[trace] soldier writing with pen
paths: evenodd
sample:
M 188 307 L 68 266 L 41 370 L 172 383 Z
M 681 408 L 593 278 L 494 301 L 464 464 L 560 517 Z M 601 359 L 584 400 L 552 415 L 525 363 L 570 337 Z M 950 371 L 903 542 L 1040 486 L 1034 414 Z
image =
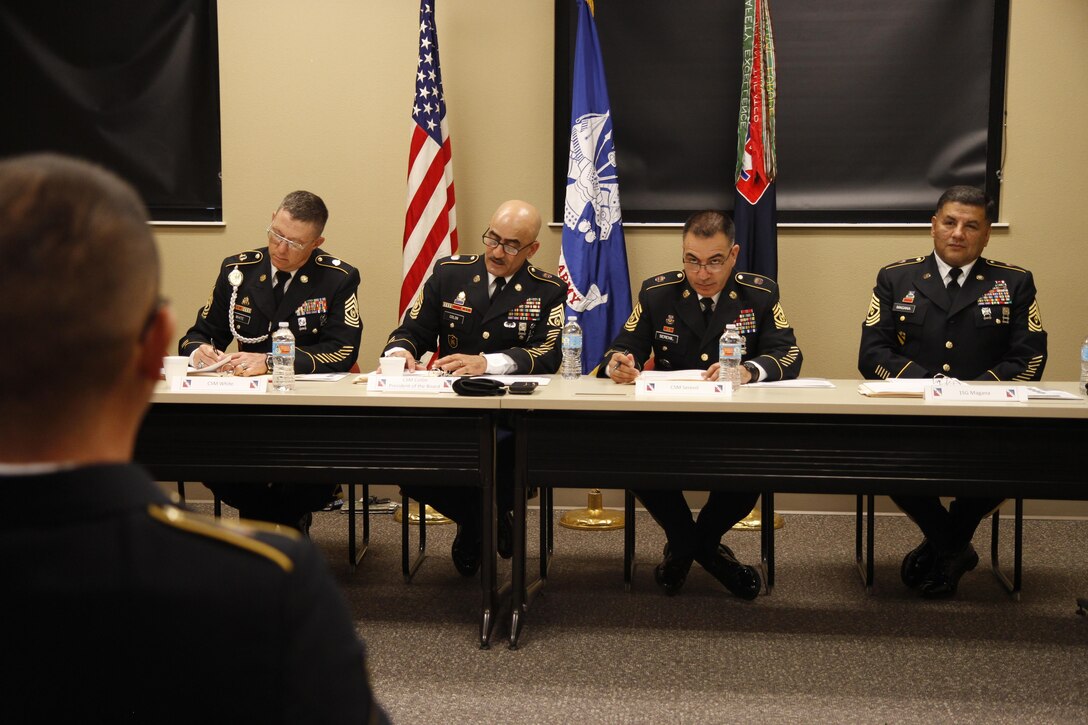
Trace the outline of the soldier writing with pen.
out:
M 652 356 L 656 370 L 705 369 L 704 378 L 718 378 L 718 341 L 727 324 L 735 324 L 747 340 L 741 382 L 797 378 L 803 358 L 779 300 L 778 284 L 766 277 L 733 270 L 739 250 L 734 240 L 734 224 L 727 214 L 703 210 L 690 216 L 682 233 L 682 270 L 667 272 L 644 281 L 630 317 L 601 360 L 597 374 L 619 383 L 633 383 Z M 757 493 L 713 492 L 695 522 L 681 491 L 635 490 L 637 497 L 665 530 L 668 542 L 662 563 L 655 569 L 655 581 L 669 595 L 678 593 L 694 560 L 698 562 L 734 594 L 745 599 L 755 598 L 762 584 L 755 568 L 741 564 L 730 549 L 720 543 L 723 534 L 750 512 L 758 497 Z

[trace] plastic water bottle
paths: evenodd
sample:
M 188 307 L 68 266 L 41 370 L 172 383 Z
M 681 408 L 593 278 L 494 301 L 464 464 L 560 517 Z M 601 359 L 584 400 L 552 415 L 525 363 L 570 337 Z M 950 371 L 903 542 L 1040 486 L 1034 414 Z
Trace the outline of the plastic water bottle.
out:
M 568 380 L 581 378 L 582 368 L 582 330 L 575 315 L 568 315 L 566 323 L 562 329 L 562 351 L 561 374 L 563 379 Z
M 735 324 L 728 324 L 719 340 L 719 382 L 729 381 L 734 391 L 740 386 L 741 378 L 742 349 L 745 343 L 744 337 L 738 331 Z
M 272 334 L 272 350 L 273 358 L 272 385 L 273 389 L 279 392 L 287 392 L 294 389 L 294 382 L 295 339 L 289 327 L 289 322 L 280 322 L 278 329 Z
M 1081 347 L 1080 354 L 1080 381 L 1082 385 L 1088 385 L 1088 338 L 1086 338 Z

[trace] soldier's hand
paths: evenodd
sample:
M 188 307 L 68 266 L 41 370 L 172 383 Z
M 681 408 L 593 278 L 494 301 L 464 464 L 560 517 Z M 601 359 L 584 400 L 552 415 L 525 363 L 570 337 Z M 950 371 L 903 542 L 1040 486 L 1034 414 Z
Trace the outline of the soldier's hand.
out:
M 452 354 L 436 360 L 435 366 L 453 375 L 480 375 L 486 373 L 487 362 L 483 355 Z
M 266 364 L 267 357 L 265 353 L 259 353 L 246 352 L 242 353 L 236 353 L 231 356 L 231 360 L 220 369 L 226 372 L 231 372 L 236 376 L 248 377 L 271 373 Z
M 714 381 L 718 380 L 720 364 L 716 362 L 703 374 L 703 379 L 710 381 Z M 740 382 L 742 385 L 751 382 L 753 377 L 747 367 L 741 366 L 740 371 L 741 378 Z
M 405 359 L 405 370 L 408 372 L 412 372 L 416 370 L 419 365 L 413 355 L 408 351 L 403 349 L 387 352 L 383 357 L 401 357 Z M 380 360 L 377 368 L 380 372 Z
M 217 362 L 226 357 L 226 354 L 218 351 L 210 344 L 201 344 L 192 357 L 192 364 L 196 369 L 201 369 Z
M 639 370 L 637 369 L 633 355 L 619 352 L 614 352 L 608 363 L 608 375 L 614 382 L 622 384 L 633 383 L 635 379 L 639 376 Z

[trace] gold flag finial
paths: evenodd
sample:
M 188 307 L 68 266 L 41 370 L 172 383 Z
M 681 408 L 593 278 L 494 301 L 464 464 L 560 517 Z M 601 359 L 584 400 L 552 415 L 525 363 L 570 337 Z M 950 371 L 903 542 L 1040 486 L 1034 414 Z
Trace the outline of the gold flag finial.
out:
M 596 15 L 595 14 L 594 0 L 586 0 L 586 2 L 592 15 Z

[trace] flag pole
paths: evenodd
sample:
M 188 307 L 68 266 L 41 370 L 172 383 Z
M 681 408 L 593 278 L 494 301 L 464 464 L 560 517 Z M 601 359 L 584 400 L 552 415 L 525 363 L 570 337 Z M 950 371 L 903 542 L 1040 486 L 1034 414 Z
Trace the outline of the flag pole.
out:
M 744 270 L 777 279 L 777 237 L 775 223 L 775 191 L 773 187 L 777 171 L 775 148 L 776 66 L 769 0 L 745 0 L 745 13 L 741 95 L 735 180 L 736 186 L 734 217 L 737 241 L 741 246 L 741 258 L 738 263 Z M 734 530 L 760 531 L 764 524 L 758 503 L 746 517 L 733 526 Z M 773 518 L 774 530 L 784 527 L 784 518 L 775 511 Z
M 579 0 L 571 95 L 570 146 L 559 275 L 568 285 L 567 312 L 576 315 L 583 329 L 583 373 L 591 373 L 607 347 L 629 315 L 631 308 L 630 284 L 620 208 L 619 183 L 612 137 L 612 120 L 599 44 L 595 25 L 593 0 Z M 624 512 L 603 509 L 601 489 L 590 489 L 586 508 L 569 511 L 560 518 L 560 525 L 570 529 L 589 530 L 612 530 L 624 527 Z

